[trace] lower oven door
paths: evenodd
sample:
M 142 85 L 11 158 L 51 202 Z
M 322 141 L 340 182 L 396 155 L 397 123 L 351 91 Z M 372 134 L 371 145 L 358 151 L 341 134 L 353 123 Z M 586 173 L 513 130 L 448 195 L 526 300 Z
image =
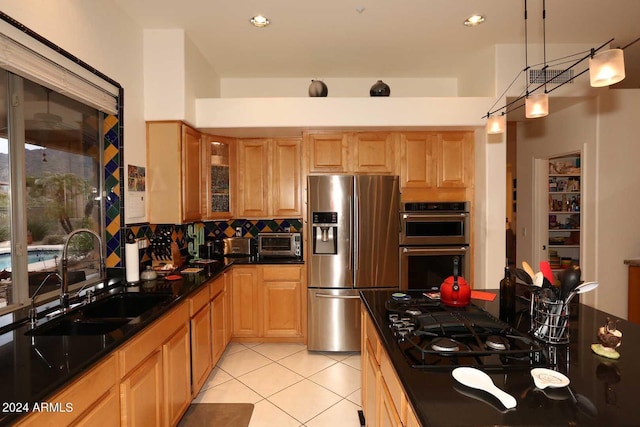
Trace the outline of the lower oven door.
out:
M 459 261 L 460 270 L 459 275 L 469 280 L 470 266 L 469 246 L 434 246 L 424 247 L 400 247 L 400 289 L 429 289 L 439 287 L 446 278 L 453 275 L 453 260 L 457 257 Z

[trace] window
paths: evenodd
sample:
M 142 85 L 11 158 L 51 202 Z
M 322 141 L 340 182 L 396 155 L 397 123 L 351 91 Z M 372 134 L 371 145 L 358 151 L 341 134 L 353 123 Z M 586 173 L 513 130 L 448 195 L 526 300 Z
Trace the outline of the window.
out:
M 79 228 L 89 228 L 103 236 L 102 165 L 101 114 L 97 109 L 29 80 L 0 69 L 0 307 L 27 302 L 47 275 L 60 270 L 62 246 L 68 234 Z M 70 241 L 69 254 L 69 283 L 87 283 L 98 276 L 100 258 L 98 243 L 88 234 L 78 234 Z M 38 294 L 46 297 L 58 293 L 58 280 L 50 279 Z

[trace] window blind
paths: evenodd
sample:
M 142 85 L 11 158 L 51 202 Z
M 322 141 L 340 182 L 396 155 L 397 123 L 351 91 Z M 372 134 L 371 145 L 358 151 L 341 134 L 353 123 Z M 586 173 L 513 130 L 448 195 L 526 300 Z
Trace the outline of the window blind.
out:
M 24 45 L 5 35 L 0 33 L 0 66 L 8 71 L 33 81 L 71 98 L 107 113 L 112 114 L 117 114 L 117 102 L 118 88 L 105 81 L 102 87 L 90 81 Z

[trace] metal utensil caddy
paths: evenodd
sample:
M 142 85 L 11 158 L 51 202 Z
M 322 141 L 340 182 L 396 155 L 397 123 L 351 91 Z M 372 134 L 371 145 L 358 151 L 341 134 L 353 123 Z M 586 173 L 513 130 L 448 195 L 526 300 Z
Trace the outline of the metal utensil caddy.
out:
M 533 292 L 532 295 L 530 311 L 531 317 L 531 328 L 530 332 L 538 339 L 547 343 L 554 344 L 565 344 L 569 342 L 569 305 L 562 299 L 551 298 L 543 292 Z

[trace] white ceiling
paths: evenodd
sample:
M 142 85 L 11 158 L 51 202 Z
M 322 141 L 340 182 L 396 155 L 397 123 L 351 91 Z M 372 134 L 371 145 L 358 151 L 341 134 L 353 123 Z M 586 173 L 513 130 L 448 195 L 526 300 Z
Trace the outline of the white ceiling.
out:
M 468 67 L 480 52 L 487 52 L 496 44 L 524 42 L 524 0 L 325 0 L 314 2 L 298 0 L 180 0 L 112 0 L 145 29 L 183 29 L 221 77 L 305 77 L 309 78 L 382 76 L 389 77 L 457 77 L 461 67 Z M 546 4 L 546 43 L 588 43 L 596 47 L 614 37 L 613 47 L 622 47 L 640 36 L 640 0 L 548 0 Z M 542 0 L 527 0 L 528 15 L 527 26 L 529 43 L 541 43 L 543 39 Z M 640 88 L 640 41 L 625 50 L 627 78 L 618 86 Z M 475 12 L 486 16 L 486 23 L 474 28 L 464 27 L 463 20 Z M 271 25 L 265 28 L 254 28 L 248 21 L 255 14 L 263 14 L 271 20 Z

